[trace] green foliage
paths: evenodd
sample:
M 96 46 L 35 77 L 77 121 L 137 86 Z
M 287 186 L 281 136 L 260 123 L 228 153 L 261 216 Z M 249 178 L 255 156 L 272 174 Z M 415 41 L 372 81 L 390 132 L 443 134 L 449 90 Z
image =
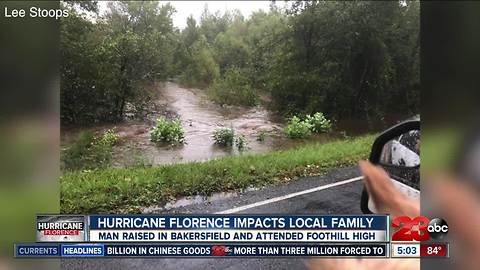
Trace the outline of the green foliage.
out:
M 338 118 L 372 118 L 400 112 L 406 115 L 419 112 L 419 42 L 419 1 L 394 2 L 355 1 L 351 2 L 295 1 L 288 8 L 281 10 L 274 7 L 268 12 L 254 12 L 248 20 L 238 13 L 213 14 L 205 9 L 199 24 L 190 19 L 187 28 L 182 32 L 187 48 L 195 42 L 204 41 L 211 51 L 220 75 L 209 82 L 194 82 L 193 86 L 208 87 L 213 100 L 219 103 L 252 106 L 258 102 L 257 93 L 263 91 L 269 93 L 273 100 L 273 108 L 285 114 L 311 114 L 320 110 L 330 116 Z M 184 75 L 193 78 L 200 75 L 203 69 L 184 68 Z M 185 58 L 188 63 L 205 62 L 190 53 Z
M 336 141 L 324 144 L 308 144 L 292 150 L 275 152 L 259 155 L 250 155 L 230 157 L 198 163 L 194 163 L 170 165 L 148 168 L 111 168 L 104 170 L 98 170 L 79 172 L 69 172 L 63 175 L 60 180 L 61 194 L 61 213 L 79 213 L 83 214 L 100 213 L 139 213 L 141 207 L 164 204 L 173 197 L 200 195 L 209 195 L 215 192 L 243 189 L 253 186 L 261 186 L 291 181 L 299 177 L 321 174 L 330 169 L 357 164 L 359 160 L 367 158 L 375 135 L 370 135 L 353 139 Z
M 113 151 L 113 147 L 118 143 L 119 137 L 112 129 L 106 131 L 100 136 L 95 136 L 93 132 L 85 131 L 80 133 L 76 141 L 74 142 L 62 152 L 62 161 L 63 169 L 68 170 L 90 169 L 97 168 L 104 168 L 109 166 L 112 158 Z
M 233 128 L 219 128 L 214 131 L 212 136 L 215 144 L 225 147 L 228 147 L 235 146 L 241 151 L 246 149 L 248 144 L 246 139 L 244 135 L 235 136 L 235 132 Z
M 235 105 L 254 106 L 258 104 L 258 97 L 253 89 L 250 84 L 249 79 L 241 69 L 235 68 L 229 68 L 225 74 L 224 78 L 216 80 L 213 85 L 209 88 L 208 92 L 211 98 L 216 102 L 220 104 Z
M 320 1 L 296 1 L 286 11 L 287 18 L 285 31 L 279 34 L 282 40 L 274 49 L 272 61 L 266 78 L 267 86 L 272 95 L 277 109 L 285 113 L 312 113 L 320 110 L 329 115 L 338 118 L 370 118 L 398 112 L 406 115 L 419 110 L 417 97 L 414 93 L 418 93 L 419 9 L 419 1 L 409 1 L 402 3 L 394 1 L 354 1 L 350 2 Z
M 295 139 L 299 139 L 306 138 L 310 136 L 312 132 L 312 125 L 306 121 L 302 121 L 301 119 L 296 116 L 293 116 L 290 120 L 285 129 L 285 134 L 290 138 Z
M 309 124 L 311 127 L 311 131 L 315 133 L 323 133 L 331 131 L 332 127 L 332 125 L 331 121 L 326 118 L 321 112 L 316 112 L 313 116 L 309 115 L 306 116 L 305 122 Z
M 231 128 L 221 128 L 214 131 L 212 136 L 215 144 L 222 146 L 233 146 L 235 137 L 235 133 L 233 129 Z
M 236 17 L 227 30 L 227 31 L 219 33 L 216 37 L 214 43 L 215 53 L 216 59 L 219 65 L 222 76 L 230 68 L 236 67 L 239 68 L 246 68 L 250 57 L 251 48 L 249 48 L 245 40 L 247 27 L 243 19 Z
M 162 116 L 161 118 L 157 119 L 157 123 L 151 132 L 150 138 L 151 142 L 160 143 L 183 144 L 185 139 L 184 135 L 184 131 L 180 120 L 168 120 Z
M 309 137 L 313 133 L 323 133 L 331 131 L 332 125 L 331 121 L 326 118 L 321 112 L 317 112 L 312 116 L 307 114 L 304 120 L 303 120 L 297 116 L 293 116 L 288 123 L 284 131 L 289 138 L 296 139 L 300 139 Z
M 176 57 L 178 61 L 178 72 L 181 82 L 187 86 L 204 88 L 209 86 L 219 75 L 219 68 L 217 63 L 214 58 L 213 50 L 207 39 L 200 31 L 194 18 L 190 16 L 187 19 L 187 27 L 182 32 L 180 36 L 180 44 L 176 51 Z
M 108 146 L 112 146 L 116 145 L 119 139 L 119 136 L 115 132 L 113 129 L 107 129 L 103 134 L 98 140 L 97 143 L 103 145 Z
M 149 86 L 156 80 L 164 80 L 174 73 L 173 57 L 178 41 L 175 37 L 171 16 L 174 9 L 169 5 L 158 6 L 158 2 L 121 2 L 109 3 L 109 11 L 94 23 L 69 5 L 70 15 L 60 22 L 61 86 L 61 119 L 63 124 L 89 124 L 97 122 L 114 122 L 123 120 L 127 107 L 140 111 L 144 110 L 152 100 Z
M 192 54 L 190 62 L 187 66 L 182 76 L 182 81 L 186 84 L 190 86 L 205 87 L 211 84 L 215 79 L 219 77 L 219 70 L 218 65 L 215 61 L 211 50 L 205 42 L 199 41 L 194 43 L 191 54 Z
M 256 11 L 246 20 L 238 10 L 212 14 L 206 7 L 198 24 L 192 16 L 187 19 L 187 26 L 181 31 L 173 27 L 172 20 L 173 8 L 168 4 L 161 5 L 156 2 L 142 1 L 121 1 L 110 4 L 107 12 L 94 23 L 69 6 L 71 15 L 61 21 L 61 123 L 87 123 L 121 121 L 127 107 L 143 113 L 153 99 L 148 85 L 155 81 L 175 77 L 188 86 L 208 89 L 213 100 L 221 104 L 256 106 L 260 92 L 272 98 L 272 108 L 286 115 L 299 114 L 310 114 L 320 111 L 337 119 L 347 118 L 366 119 L 400 113 L 408 116 L 419 112 L 419 1 L 294 1 L 284 9 L 276 8 L 274 3 L 268 12 Z
M 247 144 L 248 144 L 246 139 L 245 136 L 241 135 L 235 138 L 235 144 L 239 150 L 245 150 L 247 148 Z

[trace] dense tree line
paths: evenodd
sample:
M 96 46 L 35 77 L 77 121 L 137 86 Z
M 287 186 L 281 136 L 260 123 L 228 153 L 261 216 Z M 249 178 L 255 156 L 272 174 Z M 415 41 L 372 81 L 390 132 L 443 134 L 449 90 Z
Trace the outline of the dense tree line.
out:
M 419 105 L 419 3 L 415 1 L 358 1 L 350 2 L 314 1 L 295 1 L 281 9 L 272 4 L 269 12 L 259 11 L 246 18 L 238 10 L 212 14 L 206 7 L 198 23 L 193 17 L 188 17 L 186 28 L 179 30 L 172 26 L 173 7 L 144 1 L 138 2 L 112 2 L 106 15 L 93 20 L 79 14 L 78 9 L 61 22 L 62 84 L 61 88 L 62 120 L 68 123 L 88 123 L 98 121 L 120 121 L 128 108 L 142 111 L 151 99 L 151 82 L 175 78 L 185 85 L 205 89 L 215 102 L 251 106 L 258 104 L 260 94 L 272 97 L 272 108 L 284 114 L 324 112 L 329 117 L 377 118 L 391 114 L 403 114 L 418 113 Z M 66 8 L 74 8 L 69 3 Z
M 102 17 L 97 18 L 95 22 L 80 13 L 71 5 L 64 7 L 71 9 L 70 16 L 61 21 L 61 118 L 64 123 L 85 123 L 115 121 L 122 120 L 127 109 L 141 111 L 151 99 L 152 92 L 149 86 L 156 80 L 165 80 L 173 75 L 174 71 L 172 67 L 174 51 L 177 46 L 178 33 L 174 30 L 171 17 L 174 10 L 169 4 L 160 6 L 155 2 L 113 2 L 109 4 L 109 11 Z

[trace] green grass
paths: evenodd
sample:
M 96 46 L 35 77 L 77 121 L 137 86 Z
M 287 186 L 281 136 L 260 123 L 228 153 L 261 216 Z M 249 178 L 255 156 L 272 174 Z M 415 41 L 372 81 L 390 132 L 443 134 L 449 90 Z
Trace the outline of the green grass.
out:
M 214 192 L 242 189 L 252 186 L 261 186 L 290 181 L 302 176 L 317 175 L 336 167 L 356 164 L 358 160 L 367 158 L 374 136 L 370 135 L 352 139 L 335 141 L 325 144 L 313 144 L 302 146 L 294 150 L 281 151 L 258 155 L 247 155 L 224 158 L 201 163 L 194 163 L 180 164 L 148 168 L 112 168 L 88 171 L 68 172 L 61 177 L 61 213 L 138 213 L 140 207 L 164 203 L 179 196 L 202 195 L 208 195 Z

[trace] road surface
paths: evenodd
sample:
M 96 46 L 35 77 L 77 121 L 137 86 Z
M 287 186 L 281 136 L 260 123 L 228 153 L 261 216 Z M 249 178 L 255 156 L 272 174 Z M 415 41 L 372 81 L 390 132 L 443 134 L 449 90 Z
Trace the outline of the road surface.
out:
M 361 214 L 360 205 L 360 200 L 362 188 L 362 183 L 359 171 L 356 167 L 351 167 L 334 170 L 322 176 L 304 178 L 284 185 L 266 187 L 258 190 L 250 191 L 231 197 L 219 200 L 170 209 L 167 213 L 196 213 L 211 214 L 215 213 L 268 214 Z M 246 269 L 250 270 L 259 269 L 305 269 L 303 259 L 281 258 L 268 258 L 264 259 L 250 258 L 182 259 L 175 258 L 169 259 L 157 258 L 109 259 L 93 258 L 95 259 L 62 259 L 62 269 L 110 269 L 114 270 L 131 269 L 190 269 L 227 270 Z

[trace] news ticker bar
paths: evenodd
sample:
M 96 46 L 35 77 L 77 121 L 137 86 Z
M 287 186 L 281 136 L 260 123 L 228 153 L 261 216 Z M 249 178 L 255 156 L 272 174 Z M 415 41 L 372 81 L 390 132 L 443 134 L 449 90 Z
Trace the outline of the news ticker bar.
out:
M 45 244 L 37 243 L 15 244 L 15 257 L 22 258 L 68 257 L 222 257 L 226 256 L 232 257 L 349 257 L 408 258 L 419 258 L 426 257 L 449 258 L 449 243 L 392 242 L 379 244 L 350 243 L 344 244 L 278 244 L 262 244 L 258 245 L 246 244 L 145 244 L 138 243 L 134 244 L 107 243 L 81 244 Z
M 232 257 L 347 257 L 409 258 L 433 257 L 442 258 L 449 258 L 449 243 L 392 242 L 380 244 L 365 244 L 361 243 L 355 244 L 304 244 L 300 245 L 294 244 L 263 244 L 259 245 L 245 244 L 142 244 L 99 243 L 89 244 L 54 244 L 28 243 L 15 245 L 15 257 L 20 258 L 72 257 L 221 257 L 225 256 Z
M 173 242 L 201 242 L 205 243 L 218 242 L 241 242 L 272 243 L 276 242 L 299 243 L 361 242 L 376 243 L 389 242 L 389 215 L 383 215 L 178 215 L 174 216 L 152 215 L 93 215 L 89 216 L 71 215 L 37 215 L 36 236 L 36 242 L 154 242 L 158 243 Z
M 149 244 L 102 243 L 88 244 L 83 243 L 79 244 L 52 244 L 31 243 L 27 244 L 15 244 L 15 257 L 20 258 L 83 257 L 361 257 L 372 257 L 385 258 L 389 257 L 390 251 L 388 243 L 376 244 L 365 244 L 361 243 L 355 244 L 303 244 L 299 245 L 295 244 L 263 244 L 259 245 L 247 244 Z

